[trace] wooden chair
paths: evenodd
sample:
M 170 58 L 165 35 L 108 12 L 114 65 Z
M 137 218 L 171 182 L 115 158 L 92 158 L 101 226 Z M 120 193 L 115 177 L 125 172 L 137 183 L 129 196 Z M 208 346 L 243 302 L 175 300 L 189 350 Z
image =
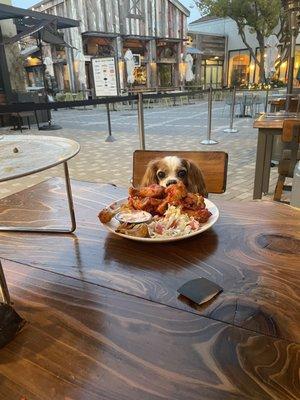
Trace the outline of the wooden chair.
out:
M 210 193 L 220 194 L 225 192 L 226 188 L 227 175 L 228 157 L 227 153 L 219 151 L 156 151 L 136 150 L 133 155 L 133 178 L 132 180 L 133 186 L 138 187 L 141 182 L 149 162 L 154 159 L 172 155 L 191 160 L 201 169 L 206 186 L 207 191 Z
M 285 186 L 285 179 L 288 177 L 292 178 L 295 166 L 297 162 L 300 158 L 299 145 L 299 140 L 300 120 L 284 120 L 282 134 L 281 138 L 284 143 L 290 143 L 290 149 L 284 149 L 282 155 L 281 159 L 278 166 L 278 178 L 274 194 L 273 200 L 277 201 L 281 201 L 282 194 L 283 190 L 291 190 L 291 186 Z

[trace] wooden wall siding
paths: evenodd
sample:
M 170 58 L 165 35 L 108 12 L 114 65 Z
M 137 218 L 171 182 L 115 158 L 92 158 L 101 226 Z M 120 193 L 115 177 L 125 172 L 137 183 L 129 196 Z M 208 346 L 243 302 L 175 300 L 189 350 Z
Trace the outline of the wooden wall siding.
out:
M 71 0 L 60 2 L 55 0 L 51 0 L 42 7 L 34 8 L 38 11 L 43 11 L 51 14 L 63 16 L 82 21 L 79 29 L 74 28 L 72 31 L 79 32 L 93 31 L 117 33 L 132 35 L 153 36 L 179 38 L 186 36 L 187 16 L 168 0 L 140 0 L 139 7 L 142 13 L 141 18 L 128 17 L 128 5 L 127 0 Z

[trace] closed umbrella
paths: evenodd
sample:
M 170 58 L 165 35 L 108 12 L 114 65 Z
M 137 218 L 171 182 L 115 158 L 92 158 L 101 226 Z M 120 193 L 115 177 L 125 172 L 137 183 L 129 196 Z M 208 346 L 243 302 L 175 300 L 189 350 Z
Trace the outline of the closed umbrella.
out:
M 186 77 L 185 75 L 186 82 L 190 82 L 190 81 L 194 80 L 195 76 L 192 70 L 193 64 L 193 56 L 192 58 L 191 54 L 187 54 L 185 58 L 186 66 Z
M 124 57 L 125 62 L 126 62 L 127 80 L 127 81 L 129 84 L 133 84 L 135 80 L 134 75 L 134 71 L 135 67 L 134 58 L 132 53 L 130 49 L 128 49 L 125 54 Z
M 46 68 L 46 71 L 51 75 L 49 76 L 54 76 L 54 74 L 53 61 L 51 57 L 47 56 L 48 57 L 45 57 L 43 61 Z
M 85 57 L 83 53 L 80 51 L 78 51 L 76 56 L 75 58 L 77 70 L 77 78 L 81 88 L 85 89 L 86 83 L 85 61 Z
M 276 71 L 275 67 L 275 63 L 279 55 L 278 47 L 279 43 L 278 38 L 274 35 L 270 35 L 272 36 L 269 36 L 266 42 L 266 51 L 265 70 L 266 78 L 270 79 L 270 77 L 271 79 Z

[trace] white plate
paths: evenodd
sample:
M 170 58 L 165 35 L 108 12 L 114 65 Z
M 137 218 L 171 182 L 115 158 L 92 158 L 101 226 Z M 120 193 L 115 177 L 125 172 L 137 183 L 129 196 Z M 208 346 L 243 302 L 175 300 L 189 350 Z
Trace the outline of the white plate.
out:
M 207 222 L 203 224 L 200 229 L 196 231 L 189 234 L 177 237 L 149 238 L 143 238 L 126 235 L 119 233 L 115 232 L 120 223 L 114 218 L 108 223 L 102 225 L 109 231 L 114 234 L 127 239 L 141 242 L 154 243 L 170 242 L 175 241 L 186 239 L 197 235 L 207 230 L 216 223 L 219 217 L 219 211 L 216 205 L 211 201 L 205 198 L 205 203 L 207 208 L 212 214 Z M 115 209 L 119 207 L 123 204 L 127 202 L 128 198 L 125 198 L 111 204 L 108 208 Z

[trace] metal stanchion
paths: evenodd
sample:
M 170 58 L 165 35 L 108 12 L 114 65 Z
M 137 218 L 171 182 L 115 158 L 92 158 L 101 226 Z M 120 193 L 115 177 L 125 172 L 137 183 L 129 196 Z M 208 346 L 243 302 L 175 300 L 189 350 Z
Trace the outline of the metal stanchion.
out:
M 206 145 L 211 145 L 219 143 L 211 138 L 211 131 L 212 113 L 212 85 L 210 85 L 210 87 L 208 95 L 208 120 L 207 135 L 207 139 L 201 141 L 201 144 Z
M 111 126 L 110 111 L 109 107 L 109 103 L 107 103 L 106 106 L 107 112 L 107 116 L 108 128 L 109 134 L 106 139 L 105 142 L 114 142 L 116 140 L 112 135 Z
M 232 93 L 232 99 L 230 107 L 230 127 L 223 130 L 224 132 L 229 133 L 236 133 L 239 131 L 235 128 L 233 128 L 234 114 L 235 107 L 236 93 L 236 87 L 234 86 Z
M 265 107 L 265 112 L 266 114 L 268 109 L 269 95 L 269 90 L 268 88 L 266 92 Z
M 141 150 L 145 150 L 145 137 L 144 118 L 143 100 L 143 96 L 142 93 L 138 93 L 138 126 L 139 132 L 140 148 Z

